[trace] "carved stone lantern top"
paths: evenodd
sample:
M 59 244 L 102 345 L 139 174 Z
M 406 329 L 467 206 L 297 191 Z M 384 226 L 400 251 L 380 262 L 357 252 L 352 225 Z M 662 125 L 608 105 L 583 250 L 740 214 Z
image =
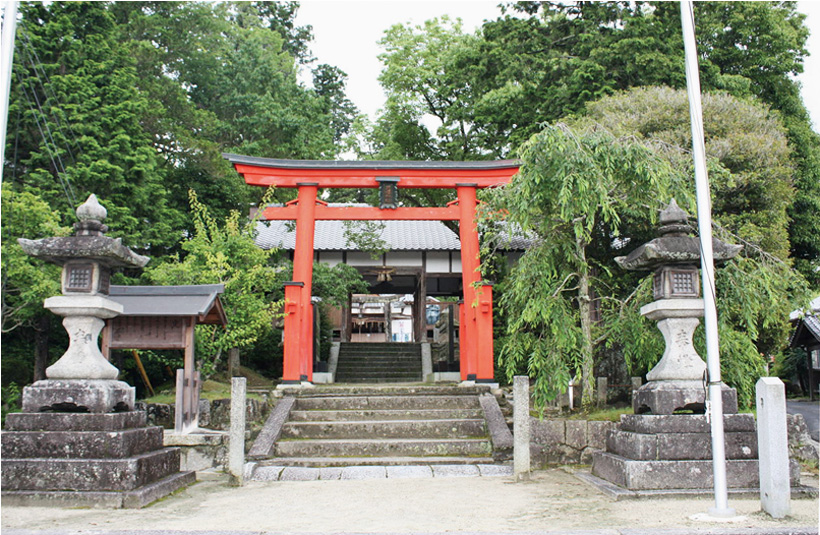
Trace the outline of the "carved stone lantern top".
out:
M 615 261 L 623 268 L 629 270 L 652 270 L 664 265 L 687 264 L 699 264 L 701 256 L 698 238 L 691 236 L 693 229 L 688 223 L 688 214 L 672 199 L 668 206 L 661 212 L 660 219 L 661 225 L 658 230 L 660 236 L 638 247 L 626 256 L 616 257 Z M 724 262 L 736 256 L 741 250 L 743 246 L 728 244 L 713 237 L 713 252 L 715 262 Z
M 77 208 L 76 212 L 80 221 L 74 225 L 76 231 L 75 235 L 66 237 L 50 237 L 37 240 L 17 239 L 26 254 L 60 265 L 64 265 L 72 261 L 81 260 L 97 262 L 101 265 L 109 268 L 144 267 L 150 259 L 136 253 L 122 244 L 121 239 L 108 237 L 103 234 L 108 229 L 102 222 L 107 216 L 107 210 L 98 203 L 96 196 L 92 194 L 84 204 Z

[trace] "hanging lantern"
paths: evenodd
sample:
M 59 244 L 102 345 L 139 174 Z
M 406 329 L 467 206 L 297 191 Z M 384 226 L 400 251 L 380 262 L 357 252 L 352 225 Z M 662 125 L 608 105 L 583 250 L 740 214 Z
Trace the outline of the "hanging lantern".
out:
M 398 204 L 397 184 L 400 180 L 399 177 L 377 177 L 376 180 L 379 184 L 379 205 L 380 209 L 393 209 L 397 208 Z

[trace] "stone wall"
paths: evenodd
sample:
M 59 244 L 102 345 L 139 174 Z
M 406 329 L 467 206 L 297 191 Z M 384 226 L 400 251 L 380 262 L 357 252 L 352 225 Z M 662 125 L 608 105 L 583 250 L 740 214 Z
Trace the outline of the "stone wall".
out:
M 607 433 L 616 426 L 617 422 L 558 419 L 542 419 L 531 417 L 530 443 L 531 463 L 534 469 L 556 464 L 591 464 L 593 451 L 605 451 Z M 789 415 L 787 420 L 788 428 L 790 457 L 800 462 L 818 462 L 819 444 L 810 438 L 804 419 L 799 415 Z
M 230 399 L 209 400 L 200 398 L 199 413 L 199 427 L 217 430 L 228 431 L 230 427 Z M 148 417 L 148 425 L 160 426 L 169 429 L 174 429 L 175 413 L 175 404 L 150 403 L 138 402 L 135 410 L 146 410 Z M 266 400 L 246 398 L 246 419 L 249 428 L 261 426 L 270 409 Z
M 532 469 L 540 468 L 550 464 L 591 464 L 593 451 L 605 450 L 607 433 L 617 424 L 613 422 L 559 419 L 542 419 L 531 417 L 530 422 L 530 448 Z

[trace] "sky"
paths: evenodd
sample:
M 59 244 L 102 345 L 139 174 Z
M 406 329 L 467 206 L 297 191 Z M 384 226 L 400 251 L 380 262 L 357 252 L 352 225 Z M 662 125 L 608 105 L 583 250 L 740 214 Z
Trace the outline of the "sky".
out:
M 442 0 L 438 1 L 360 0 L 302 0 L 297 19 L 297 25 L 313 25 L 314 40 L 311 47 L 319 62 L 337 66 L 348 74 L 347 96 L 354 104 L 373 119 L 384 103 L 385 97 L 377 79 L 383 66 L 377 57 L 383 50 L 377 45 L 385 30 L 394 24 L 405 23 L 421 24 L 426 20 L 446 14 L 453 18 L 462 18 L 465 32 L 471 32 L 487 20 L 495 19 L 500 15 L 499 0 Z M 797 10 L 808 15 L 806 23 L 812 32 L 807 46 L 812 55 L 806 59 L 804 72 L 798 79 L 803 86 L 803 98 L 812 118 L 815 131 L 820 132 L 820 2 L 800 1 Z

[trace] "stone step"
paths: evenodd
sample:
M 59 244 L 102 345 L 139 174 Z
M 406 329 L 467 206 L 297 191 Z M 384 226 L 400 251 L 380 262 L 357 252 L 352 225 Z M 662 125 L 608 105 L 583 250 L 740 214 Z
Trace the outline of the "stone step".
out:
M 384 364 L 378 364 L 374 365 L 366 364 L 345 365 L 339 364 L 337 367 L 337 374 L 344 371 L 351 372 L 368 372 L 372 374 L 404 373 L 411 372 L 421 372 L 422 368 L 421 363 L 405 364 L 388 363 Z
M 713 489 L 713 481 L 712 460 L 669 461 L 665 460 L 644 461 L 630 460 L 615 454 L 602 452 L 593 454 L 592 474 L 622 487 L 634 490 L 697 489 Z M 732 488 L 757 488 L 759 484 L 758 461 L 750 459 L 744 460 L 726 460 L 727 487 Z M 795 461 L 790 466 L 790 478 L 793 485 L 799 481 L 800 467 Z
M 296 389 L 287 395 L 299 398 L 315 398 L 353 396 L 422 396 L 426 398 L 440 396 L 476 396 L 490 392 L 490 387 L 486 385 L 460 386 L 456 384 L 442 385 L 417 384 L 411 385 L 400 384 L 370 385 L 342 385 L 332 384 L 330 385 L 318 385 L 309 389 Z
M 607 436 L 607 451 L 632 460 L 708 460 L 712 458 L 711 449 L 711 434 L 707 432 L 695 433 L 673 433 L 645 434 L 615 429 Z M 758 455 L 756 432 L 725 432 L 725 454 L 727 459 L 757 459 Z
M 456 409 L 476 409 L 481 408 L 477 396 L 459 396 L 455 395 L 423 396 L 418 395 L 406 396 L 387 395 L 383 396 L 365 396 L 311 397 L 301 397 L 296 400 L 295 410 L 372 410 L 429 409 L 445 408 Z
M 489 439 L 322 439 L 297 439 L 295 440 L 281 440 L 276 443 L 274 450 L 274 457 L 386 457 L 473 456 L 492 456 L 492 447 Z
M 390 382 L 391 380 L 408 382 L 421 380 L 421 369 L 415 372 L 411 371 L 404 371 L 376 372 L 369 370 L 363 370 L 359 371 L 353 370 L 338 370 L 336 373 L 336 380 L 341 383 L 345 382 L 348 379 L 368 379 L 381 380 L 381 382 Z
M 484 419 L 439 419 L 435 420 L 401 420 L 367 421 L 317 422 L 288 422 L 283 426 L 282 439 L 302 438 L 317 439 L 356 439 L 365 437 L 423 439 L 446 438 L 487 438 L 487 431 Z
M 350 377 L 337 379 L 337 382 L 345 384 L 368 384 L 391 383 L 404 382 L 409 383 L 420 382 L 420 373 L 419 375 L 409 376 L 405 378 L 397 377 L 388 377 L 388 378 L 376 376 L 370 377 Z
M 447 465 L 496 465 L 492 457 L 474 456 L 396 456 L 394 457 L 278 457 L 257 462 L 257 467 L 278 466 L 323 467 L 364 466 L 414 466 Z
M 13 413 L 7 415 L 5 425 L 6 431 L 115 431 L 145 427 L 147 416 L 144 411 L 130 411 L 115 413 Z
M 293 422 L 310 421 L 338 421 L 387 420 L 427 420 L 464 418 L 469 419 L 480 419 L 484 417 L 482 409 L 385 409 L 381 410 L 291 410 L 289 421 Z
M 421 359 L 416 357 L 408 358 L 386 358 L 381 357 L 369 359 L 365 358 L 338 359 L 338 366 L 355 366 L 353 367 L 378 366 L 382 367 L 389 366 L 421 366 Z
M 163 448 L 163 429 L 159 427 L 148 427 L 139 429 L 130 429 L 118 431 L 19 431 L 2 434 L 2 457 L 6 459 L 43 458 L 120 459 Z
M 44 490 L 55 491 L 66 490 L 89 491 L 125 491 L 134 489 L 178 473 L 180 465 L 180 453 L 178 448 L 165 448 L 160 450 L 123 459 L 62 459 L 44 458 L 4 459 L 0 479 L 4 489 L 13 488 L 17 490 Z M 49 474 L 47 478 L 41 475 L 45 473 Z

